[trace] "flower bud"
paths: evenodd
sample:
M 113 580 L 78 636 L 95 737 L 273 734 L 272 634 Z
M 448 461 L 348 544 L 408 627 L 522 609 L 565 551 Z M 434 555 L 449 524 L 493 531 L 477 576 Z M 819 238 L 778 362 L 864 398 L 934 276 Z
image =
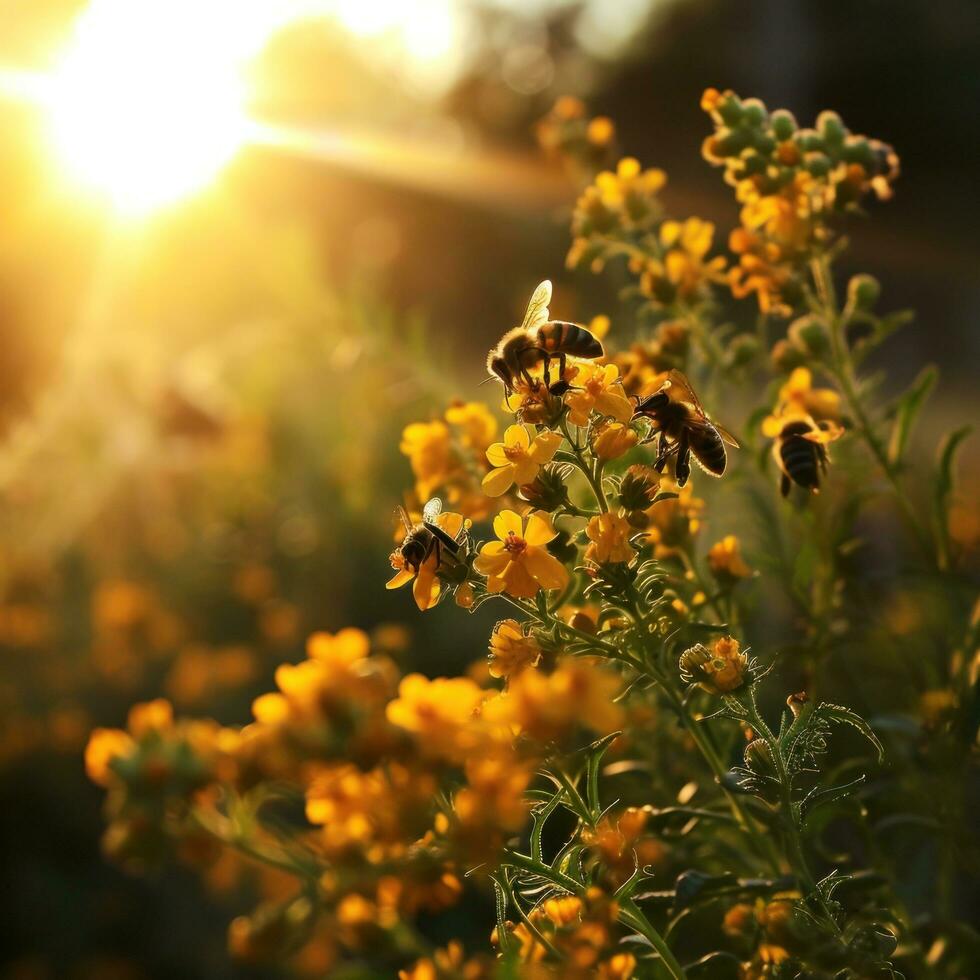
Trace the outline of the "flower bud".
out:
M 684 651 L 679 660 L 679 666 L 682 679 L 687 683 L 696 683 L 706 692 L 714 694 L 727 694 L 743 685 L 748 665 L 746 655 L 740 651 L 740 642 L 729 636 L 716 639 L 710 650 L 700 643 Z
M 835 146 L 840 146 L 848 133 L 840 117 L 836 112 L 825 110 L 817 118 L 816 127 L 826 143 Z
M 652 505 L 660 487 L 660 474 L 652 467 L 637 464 L 630 467 L 624 476 L 619 489 L 619 502 L 628 513 L 636 511 L 642 512 Z M 631 520 L 632 526 L 638 526 Z
M 809 701 L 808 694 L 804 691 L 789 695 L 787 699 L 786 703 L 795 718 L 798 718 L 802 712 L 804 707 Z
M 727 358 L 729 366 L 737 368 L 750 363 L 758 353 L 760 345 L 758 339 L 754 334 L 738 334 L 730 341 Z
M 879 298 L 881 289 L 880 284 L 875 277 L 865 274 L 860 274 L 852 277 L 849 282 L 847 291 L 848 303 L 857 310 L 866 311 L 872 310 Z
M 772 775 L 777 771 L 771 748 L 763 738 L 757 738 L 748 743 L 744 752 L 745 765 L 755 773 L 759 775 Z
M 567 467 L 557 464 L 549 464 L 541 469 L 536 477 L 531 483 L 522 485 L 519 489 L 519 493 L 522 498 L 533 505 L 536 509 L 552 512 L 568 502 L 568 493 L 565 480 L 568 475 Z
M 828 330 L 825 323 L 818 317 L 813 315 L 809 315 L 798 318 L 789 326 L 788 335 L 791 342 L 798 348 L 817 358 L 826 354 L 830 347 L 830 339 Z
M 780 339 L 773 347 L 770 353 L 770 359 L 773 366 L 777 371 L 788 373 L 797 367 L 802 366 L 805 360 L 804 352 L 799 348 L 785 339 Z
M 824 177 L 829 173 L 832 166 L 832 161 L 828 156 L 822 153 L 810 153 L 805 160 L 805 168 L 813 177 Z
M 605 461 L 610 461 L 621 457 L 636 445 L 638 440 L 637 433 L 624 423 L 611 422 L 603 425 L 596 431 L 592 443 L 593 452 L 598 459 Z
M 792 113 L 783 109 L 775 111 L 770 118 L 770 123 L 774 134 L 777 139 L 781 141 L 788 140 L 797 131 L 797 123 L 795 118 Z

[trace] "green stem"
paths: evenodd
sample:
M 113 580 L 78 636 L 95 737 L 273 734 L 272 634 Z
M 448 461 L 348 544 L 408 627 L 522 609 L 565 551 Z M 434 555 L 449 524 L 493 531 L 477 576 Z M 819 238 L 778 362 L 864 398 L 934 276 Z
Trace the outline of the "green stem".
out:
M 675 980 L 684 980 L 686 975 L 663 938 L 632 899 L 626 899 L 620 902 L 618 919 L 626 925 L 634 929 L 648 940 L 660 956 L 671 977 Z M 585 892 L 586 886 L 560 871 L 517 852 L 505 851 L 502 860 L 503 864 L 534 874 L 549 881 L 572 894 L 579 895 Z
M 855 427 L 881 468 L 891 486 L 905 518 L 923 552 L 933 560 L 937 560 L 930 538 L 920 522 L 914 506 L 906 494 L 900 478 L 898 467 L 890 460 L 885 445 L 877 434 L 859 394 L 854 368 L 844 336 L 844 319 L 839 311 L 828 255 L 820 254 L 811 261 L 811 271 L 819 300 L 828 323 L 831 343 L 832 373 L 839 386 L 855 423 Z
M 602 485 L 602 472 L 603 464 L 597 460 L 595 470 L 585 461 L 582 451 L 577 442 L 572 437 L 569 431 L 566 418 L 562 416 L 560 424 L 561 429 L 576 460 L 576 465 L 586 478 L 592 488 L 601 514 L 608 512 L 609 508 Z
M 780 789 L 780 810 L 793 868 L 809 897 L 816 903 L 832 930 L 839 937 L 843 934 L 827 902 L 818 887 L 807 860 L 793 799 L 791 779 L 787 770 L 779 742 L 761 715 L 755 700 L 754 692 L 750 687 L 748 695 L 742 702 L 748 710 L 748 717 L 754 729 L 761 734 L 767 745 L 775 767 Z

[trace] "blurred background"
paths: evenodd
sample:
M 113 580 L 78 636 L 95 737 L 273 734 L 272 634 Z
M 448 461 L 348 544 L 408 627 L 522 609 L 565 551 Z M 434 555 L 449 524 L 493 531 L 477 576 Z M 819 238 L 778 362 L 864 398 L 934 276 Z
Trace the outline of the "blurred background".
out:
M 846 269 L 880 277 L 887 307 L 918 309 L 917 324 L 894 339 L 882 364 L 897 389 L 931 359 L 944 379 L 917 438 L 930 459 L 941 431 L 976 417 L 980 295 L 976 154 L 980 141 L 980 11 L 972 0 L 760 0 L 752 5 L 695 0 L 237 0 L 4 0 L 0 5 L 0 861 L 0 970 L 5 977 L 259 977 L 227 961 L 226 922 L 250 903 L 236 880 L 172 870 L 150 878 L 127 877 L 99 855 L 101 792 L 86 781 L 80 754 L 92 726 L 121 724 L 132 702 L 166 695 L 181 712 L 242 724 L 279 661 L 300 659 L 308 632 L 357 625 L 409 646 L 397 623 L 411 623 L 410 665 L 430 673 L 462 670 L 483 656 L 488 618 L 441 609 L 418 618 L 407 592 L 384 592 L 393 510 L 411 476 L 396 447 L 404 424 L 436 414 L 450 397 L 477 398 L 485 351 L 512 322 L 540 278 L 556 279 L 555 313 L 582 321 L 607 308 L 614 291 L 563 271 L 574 185 L 537 155 L 532 127 L 560 94 L 575 94 L 616 120 L 622 149 L 671 175 L 665 198 L 672 211 L 711 218 L 725 234 L 737 218 L 728 190 L 699 156 L 708 127 L 698 99 L 708 84 L 791 108 L 802 122 L 833 106 L 851 128 L 893 143 L 904 167 L 896 199 L 854 230 Z M 972 443 L 962 462 L 974 487 L 980 462 Z

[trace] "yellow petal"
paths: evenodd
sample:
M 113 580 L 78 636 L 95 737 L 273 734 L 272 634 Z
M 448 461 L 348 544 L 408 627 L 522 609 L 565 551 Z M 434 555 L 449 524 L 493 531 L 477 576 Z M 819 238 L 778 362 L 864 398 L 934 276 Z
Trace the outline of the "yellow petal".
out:
M 486 473 L 482 481 L 482 486 L 484 493 L 491 497 L 499 497 L 513 485 L 515 478 L 515 464 L 508 464 Z
M 509 447 L 513 447 L 518 446 L 525 449 L 530 445 L 530 436 L 525 426 L 520 424 L 514 424 L 507 428 L 504 435 L 504 442 Z
M 413 585 L 413 594 L 417 605 L 420 611 L 425 611 L 437 601 L 440 591 L 440 584 L 436 576 L 436 563 L 433 557 L 422 565 Z
M 494 466 L 498 467 L 506 465 L 509 461 L 505 451 L 505 443 L 494 443 L 486 450 L 486 456 L 489 462 Z
M 540 546 L 548 543 L 556 537 L 557 532 L 547 515 L 540 512 L 534 512 L 529 516 L 525 539 L 530 546 Z
M 568 584 L 569 573 L 562 563 L 543 548 L 529 547 L 525 553 L 523 563 L 532 577 L 545 589 L 562 589 Z
M 525 561 L 511 562 L 505 570 L 501 578 L 504 588 L 510 595 L 520 598 L 530 598 L 537 594 L 539 586 L 527 567 L 526 558 L 530 552 L 525 552 Z
M 523 526 L 521 518 L 516 512 L 509 510 L 504 510 L 494 520 L 494 532 L 501 541 L 506 541 L 511 533 L 522 537 L 523 530 Z
M 562 436 L 557 433 L 548 431 L 541 434 L 536 437 L 530 447 L 529 456 L 535 463 L 542 464 L 550 461 L 554 456 L 562 442 Z
M 409 568 L 404 568 L 396 572 L 396 573 L 386 584 L 386 588 L 390 590 L 398 588 L 404 585 L 414 577 L 414 573 Z
M 513 468 L 513 480 L 519 486 L 532 482 L 538 474 L 540 468 L 539 464 L 528 458 L 522 460 L 514 463 Z

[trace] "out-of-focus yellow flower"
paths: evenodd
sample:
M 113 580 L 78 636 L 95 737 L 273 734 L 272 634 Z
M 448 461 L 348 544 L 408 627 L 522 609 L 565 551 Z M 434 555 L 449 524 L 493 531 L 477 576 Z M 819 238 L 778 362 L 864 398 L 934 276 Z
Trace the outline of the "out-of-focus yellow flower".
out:
M 458 465 L 453 453 L 450 430 L 442 420 L 413 423 L 404 428 L 400 445 L 401 452 L 408 457 L 416 482 L 417 494 L 421 500 L 426 500 L 441 486 L 447 482 Z
M 484 545 L 474 563 L 475 570 L 488 577 L 487 589 L 493 593 L 506 592 L 516 598 L 531 598 L 541 589 L 562 589 L 568 584 L 569 574 L 565 566 L 548 552 L 544 546 L 558 535 L 546 515 L 536 512 L 531 514 L 525 527 L 520 515 L 512 511 L 504 511 L 494 519 L 494 530 L 498 540 Z
M 498 422 L 483 402 L 460 402 L 450 405 L 445 414 L 446 421 L 451 425 L 460 429 L 462 442 L 469 448 L 477 452 L 485 452 L 492 442 L 498 432 Z
M 566 403 L 569 409 L 569 419 L 574 425 L 584 426 L 588 424 L 590 416 L 593 411 L 622 423 L 629 422 L 634 412 L 634 406 L 626 396 L 615 364 L 598 365 L 590 362 L 578 365 L 573 381 L 575 388 L 566 395 Z
M 615 172 L 603 171 L 596 176 L 595 184 L 603 204 L 609 209 L 619 213 L 624 224 L 630 226 L 644 226 L 660 209 L 655 197 L 667 182 L 666 174 L 658 168 L 643 169 L 639 161 L 627 156 L 619 161 Z
M 592 443 L 592 447 L 595 457 L 605 461 L 610 461 L 621 457 L 636 445 L 638 441 L 638 437 L 635 431 L 624 423 L 618 422 L 608 422 L 597 427 L 594 431 Z
M 130 755 L 135 749 L 135 743 L 132 737 L 124 731 L 113 729 L 97 728 L 92 732 L 85 750 L 85 768 L 89 779 L 101 786 L 108 786 L 110 777 L 110 764 L 114 759 Z
M 581 658 L 563 658 L 551 674 L 546 674 L 536 668 L 528 668 L 510 679 L 507 692 L 491 698 L 483 705 L 482 714 L 490 722 L 522 732 L 541 744 L 559 740 L 578 726 L 583 725 L 601 734 L 608 734 L 620 729 L 622 721 L 622 712 L 615 700 L 621 686 L 621 680 L 617 674 Z
M 604 314 L 600 314 L 593 317 L 588 324 L 588 330 L 598 339 L 602 340 L 608 335 L 611 325 L 610 318 Z
M 761 313 L 788 316 L 792 306 L 784 299 L 784 293 L 794 280 L 793 268 L 784 260 L 782 249 L 774 243 L 765 241 L 760 235 L 742 228 L 734 229 L 729 238 L 729 247 L 738 257 L 738 263 L 729 269 L 728 276 L 729 286 L 735 299 L 743 299 L 755 292 Z
M 692 538 L 700 531 L 704 501 L 694 496 L 692 484 L 688 483 L 677 491 L 678 497 L 658 501 L 642 513 L 646 519 L 646 541 L 654 546 L 654 557 L 658 559 L 668 558 L 678 554 L 689 546 Z M 637 514 L 632 514 L 631 519 L 637 527 L 641 524 Z M 663 489 L 675 489 L 670 484 Z
M 485 696 L 485 692 L 469 678 L 439 678 L 431 680 L 420 674 L 411 674 L 403 678 L 398 689 L 398 697 L 387 705 L 386 714 L 389 722 L 414 734 L 423 752 L 451 760 L 460 760 L 476 747 L 481 736 L 473 715 Z
M 682 677 L 688 683 L 696 683 L 706 692 L 714 694 L 726 694 L 742 686 L 748 665 L 747 657 L 740 649 L 739 641 L 729 635 L 715 640 L 709 649 L 700 643 L 684 651 L 679 660 L 679 665 Z
M 812 372 L 806 367 L 795 368 L 780 390 L 775 412 L 763 421 L 762 430 L 765 435 L 773 437 L 779 433 L 785 420 L 791 417 L 810 417 L 817 422 L 823 421 L 840 422 L 841 397 L 838 392 L 830 388 L 814 388 L 812 382 Z
M 630 538 L 635 532 L 623 515 L 607 512 L 592 518 L 587 525 L 586 532 L 590 542 L 585 554 L 586 559 L 599 564 L 610 563 L 628 562 L 636 555 L 630 544 Z
M 667 306 L 678 299 L 688 300 L 694 297 L 708 282 L 724 282 L 725 257 L 721 256 L 705 261 L 714 237 L 714 225 L 697 217 L 691 217 L 682 222 L 671 220 L 663 222 L 658 233 L 664 257 L 649 260 L 644 267 L 641 279 L 641 288 L 645 294 Z
M 726 577 L 734 579 L 751 577 L 752 571 L 741 556 L 738 538 L 734 535 L 728 535 L 712 546 L 708 553 L 708 564 L 713 574 L 717 577 Z
M 449 977 L 458 978 L 462 980 L 483 980 L 493 975 L 490 967 L 480 959 L 467 960 L 461 943 L 457 940 L 452 940 L 445 948 L 436 950 L 431 956 L 417 960 L 412 967 L 398 971 L 398 980 L 442 980 Z
M 532 439 L 525 425 L 517 424 L 508 427 L 504 435 L 504 441 L 490 446 L 485 453 L 493 468 L 484 476 L 482 483 L 484 491 L 491 497 L 500 496 L 515 484 L 519 486 L 532 482 L 542 466 L 553 458 L 562 442 L 562 436 L 552 431 L 541 432 Z
M 489 673 L 496 678 L 510 678 L 529 666 L 536 666 L 541 656 L 541 647 L 533 636 L 526 635 L 517 621 L 511 618 L 497 623 L 490 640 L 490 660 Z

